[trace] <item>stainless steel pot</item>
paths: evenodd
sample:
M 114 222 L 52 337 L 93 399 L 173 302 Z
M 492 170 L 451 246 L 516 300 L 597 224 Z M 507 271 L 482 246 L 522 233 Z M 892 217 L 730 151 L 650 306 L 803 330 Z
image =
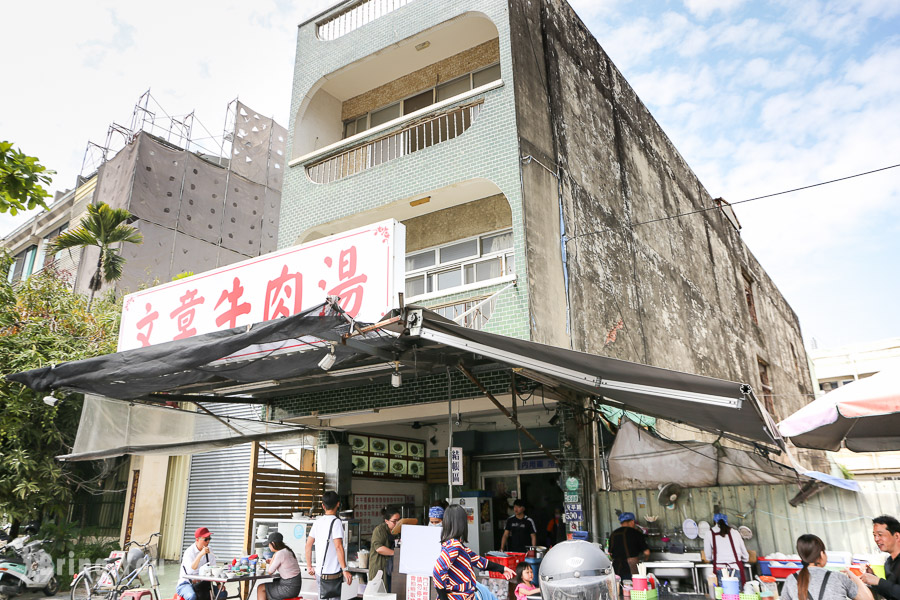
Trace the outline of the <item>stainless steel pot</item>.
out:
M 548 547 L 540 546 L 527 546 L 527 552 L 534 552 L 534 558 L 541 560 L 546 552 Z

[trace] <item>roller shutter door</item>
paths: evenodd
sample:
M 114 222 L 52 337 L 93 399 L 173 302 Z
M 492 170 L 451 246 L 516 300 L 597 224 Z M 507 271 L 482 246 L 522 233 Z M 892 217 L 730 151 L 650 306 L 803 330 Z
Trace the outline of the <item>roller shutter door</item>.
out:
M 191 461 L 185 517 L 185 527 L 182 550 L 194 542 L 194 531 L 200 527 L 207 526 L 214 535 L 210 547 L 221 563 L 243 555 L 244 530 L 247 506 L 247 492 L 252 444 L 243 444 L 193 455 Z M 261 409 L 258 405 L 210 404 L 203 405 L 217 415 L 253 419 L 259 419 Z M 299 446 L 302 436 L 298 435 L 297 443 L 285 442 L 266 444 L 269 449 L 280 455 L 284 449 Z M 259 467 L 280 468 L 280 462 L 261 452 Z
M 250 466 L 251 444 L 244 444 L 192 455 L 185 518 L 185 528 L 182 549 L 194 542 L 194 531 L 201 526 L 208 527 L 213 535 L 210 547 L 221 563 L 243 554 L 244 529 L 246 516 L 247 490 Z M 255 419 L 259 418 L 259 407 L 252 405 L 218 404 L 204 404 L 208 409 L 218 415 Z

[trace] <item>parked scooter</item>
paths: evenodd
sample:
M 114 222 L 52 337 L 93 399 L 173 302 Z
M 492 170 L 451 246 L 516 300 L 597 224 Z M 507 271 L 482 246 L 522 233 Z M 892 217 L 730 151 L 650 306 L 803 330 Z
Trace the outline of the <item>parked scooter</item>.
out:
M 31 535 L 37 532 L 34 528 L 27 527 L 24 535 L 15 539 L 0 550 L 0 600 L 5 600 L 22 594 L 27 590 L 42 590 L 45 595 L 53 597 L 59 590 L 59 584 L 51 557 L 42 547 L 46 540 L 31 540 Z

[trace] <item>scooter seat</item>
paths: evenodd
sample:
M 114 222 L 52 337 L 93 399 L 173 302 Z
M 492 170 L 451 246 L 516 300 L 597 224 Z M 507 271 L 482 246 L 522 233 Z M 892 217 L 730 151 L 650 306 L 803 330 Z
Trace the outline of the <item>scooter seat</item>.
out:
M 25 563 L 24 559 L 16 554 L 9 554 L 0 558 L 0 562 L 4 562 L 8 563 L 24 565 Z

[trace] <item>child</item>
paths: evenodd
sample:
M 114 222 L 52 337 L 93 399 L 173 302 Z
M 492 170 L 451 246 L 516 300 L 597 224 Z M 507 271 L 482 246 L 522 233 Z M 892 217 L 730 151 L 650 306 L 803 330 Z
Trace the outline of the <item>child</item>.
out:
M 518 585 L 515 589 L 516 600 L 529 600 L 529 596 L 540 595 L 540 588 L 533 586 L 533 580 L 534 574 L 531 564 L 522 561 L 517 567 L 516 572 Z

